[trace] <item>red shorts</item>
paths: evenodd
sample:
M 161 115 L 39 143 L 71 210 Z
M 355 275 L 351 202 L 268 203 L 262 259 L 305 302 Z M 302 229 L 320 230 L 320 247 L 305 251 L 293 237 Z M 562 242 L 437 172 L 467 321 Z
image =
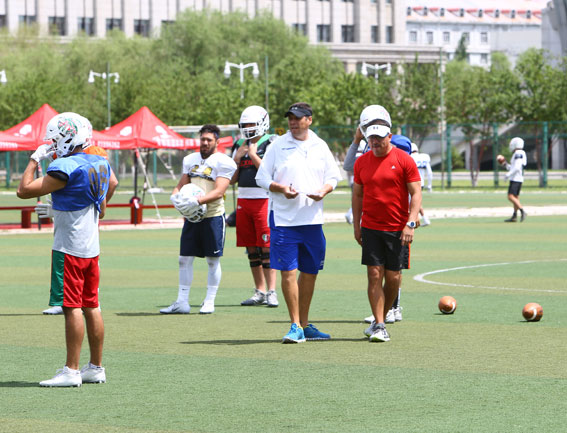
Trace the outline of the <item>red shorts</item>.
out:
M 99 283 L 99 269 L 98 256 L 93 258 L 81 258 L 57 251 L 52 251 L 51 295 L 49 305 L 76 308 L 86 307 L 87 308 L 95 308 L 99 307 L 98 293 Z
M 270 231 L 267 220 L 268 212 L 268 199 L 241 199 L 239 198 L 237 202 L 236 224 L 237 244 L 238 247 L 255 247 L 270 248 Z

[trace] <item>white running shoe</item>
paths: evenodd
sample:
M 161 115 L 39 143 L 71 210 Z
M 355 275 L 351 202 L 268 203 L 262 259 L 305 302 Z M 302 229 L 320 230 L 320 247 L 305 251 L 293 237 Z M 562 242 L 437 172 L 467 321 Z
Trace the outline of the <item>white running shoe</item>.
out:
M 372 315 L 369 316 L 364 319 L 365 324 L 366 323 L 373 323 L 375 320 L 374 316 Z
M 39 385 L 43 387 L 80 387 L 82 383 L 81 372 L 78 370 L 73 370 L 64 365 L 64 368 L 56 370 L 56 375 L 51 379 L 40 382 Z
M 269 290 L 267 293 L 266 298 L 267 306 L 270 307 L 274 307 L 274 308 L 279 306 L 278 298 L 277 297 L 277 293 L 273 290 Z
M 373 334 L 375 326 L 375 323 L 373 319 L 370 325 L 370 326 L 363 331 L 365 336 L 369 337 Z
M 184 303 L 176 301 L 171 305 L 168 307 L 160 309 L 160 313 L 165 314 L 189 314 L 190 312 L 190 307 L 188 303 Z
M 253 295 L 249 298 L 241 302 L 242 307 L 243 306 L 254 306 L 259 305 L 266 304 L 266 298 L 267 294 L 257 289 L 255 289 L 255 291 Z
M 423 227 L 427 226 L 431 224 L 430 219 L 426 216 L 422 216 L 422 221 L 420 225 L 422 227 Z
M 394 313 L 395 321 L 397 322 L 402 321 L 402 309 L 403 309 L 400 305 L 399 307 L 394 309 Z
M 83 383 L 106 383 L 105 367 L 93 366 L 90 362 L 82 367 L 80 371 L 81 377 Z
M 369 338 L 370 342 L 385 342 L 390 341 L 390 337 L 384 325 L 375 325 L 372 335 Z
M 63 311 L 62 306 L 54 306 L 47 309 L 42 312 L 45 315 L 56 315 L 63 314 Z
M 200 314 L 211 314 L 214 312 L 215 308 L 214 304 L 214 300 L 206 300 L 204 301 L 203 302 L 200 310 Z
M 390 309 L 386 315 L 385 319 L 385 323 L 394 323 L 395 321 L 395 313 L 393 308 L 391 309 Z

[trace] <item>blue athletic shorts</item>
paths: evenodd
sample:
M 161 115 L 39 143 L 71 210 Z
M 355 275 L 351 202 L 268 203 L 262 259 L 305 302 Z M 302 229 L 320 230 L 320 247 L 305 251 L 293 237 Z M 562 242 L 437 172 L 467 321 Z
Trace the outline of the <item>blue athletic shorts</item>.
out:
M 326 241 L 321 224 L 313 225 L 291 226 L 275 226 L 273 212 L 270 212 L 269 220 L 271 233 L 270 254 L 270 263 L 272 268 L 283 271 L 287 271 L 299 269 L 299 271 L 311 274 L 318 274 L 319 270 L 323 270 L 326 246 Z
M 200 223 L 192 223 L 186 220 L 183 227 L 180 242 L 180 256 L 210 257 L 221 257 L 223 254 L 226 227 L 225 222 L 225 216 L 223 215 L 203 219 Z

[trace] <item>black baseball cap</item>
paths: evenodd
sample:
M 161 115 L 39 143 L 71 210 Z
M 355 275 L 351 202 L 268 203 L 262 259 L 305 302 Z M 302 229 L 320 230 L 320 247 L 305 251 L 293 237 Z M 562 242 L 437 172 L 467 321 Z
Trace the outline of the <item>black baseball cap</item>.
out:
M 300 118 L 307 116 L 312 116 L 312 110 L 309 104 L 300 102 L 301 103 L 296 103 L 290 106 L 284 117 L 288 117 L 292 113 L 295 117 Z

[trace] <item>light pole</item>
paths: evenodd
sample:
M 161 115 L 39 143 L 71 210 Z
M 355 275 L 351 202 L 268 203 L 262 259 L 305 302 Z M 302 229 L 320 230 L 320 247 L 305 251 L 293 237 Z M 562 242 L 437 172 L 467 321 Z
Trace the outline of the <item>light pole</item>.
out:
M 107 85 L 107 126 L 110 127 L 111 125 L 111 95 L 110 78 L 114 76 L 114 83 L 119 83 L 119 77 L 120 79 L 119 73 L 113 72 L 115 73 L 110 73 L 110 67 L 107 61 L 107 72 L 98 73 L 90 70 L 88 79 L 88 83 L 95 83 L 95 77 L 99 77 L 106 81 Z
M 242 63 L 238 64 L 231 63 L 227 61 L 225 63 L 224 74 L 225 78 L 229 78 L 231 74 L 231 68 L 236 68 L 240 70 L 240 79 L 241 85 L 244 81 L 244 69 L 248 68 L 252 68 L 252 74 L 255 80 L 259 77 L 259 71 L 258 66 L 256 62 L 245 64 Z M 241 99 L 245 98 L 244 97 L 244 90 L 242 85 L 241 90 Z
M 379 70 L 384 69 L 385 69 L 386 76 L 391 74 L 391 64 L 387 63 L 383 65 L 375 64 L 371 64 L 364 62 L 363 61 L 361 68 L 361 74 L 365 76 L 368 76 L 368 69 L 371 69 L 375 71 L 375 81 L 377 82 L 378 80 Z
M 4 85 L 8 82 L 5 70 L 1 70 L 0 73 L 0 82 L 3 86 Z

